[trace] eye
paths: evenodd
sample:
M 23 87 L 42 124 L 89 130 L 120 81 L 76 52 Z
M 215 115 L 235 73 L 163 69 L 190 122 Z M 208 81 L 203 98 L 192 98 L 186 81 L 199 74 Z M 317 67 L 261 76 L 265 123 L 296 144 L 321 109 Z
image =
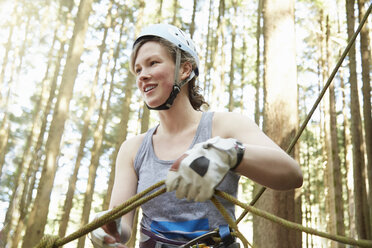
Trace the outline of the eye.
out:
M 152 61 L 150 62 L 151 66 L 156 64 L 160 62 L 153 60 L 155 61 Z
M 137 74 L 137 75 L 142 71 L 140 70 L 142 69 L 139 68 L 135 69 L 135 74 Z

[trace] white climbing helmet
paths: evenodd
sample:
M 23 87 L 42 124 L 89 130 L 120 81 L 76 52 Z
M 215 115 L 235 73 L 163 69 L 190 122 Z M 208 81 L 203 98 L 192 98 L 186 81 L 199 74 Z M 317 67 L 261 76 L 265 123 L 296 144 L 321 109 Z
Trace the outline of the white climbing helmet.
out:
M 182 50 L 187 52 L 192 55 L 196 62 L 197 67 L 195 70 L 199 67 L 199 58 L 194 43 L 189 36 L 189 35 L 184 32 L 177 27 L 169 24 L 152 24 L 143 29 L 134 42 L 133 47 L 134 47 L 136 43 L 140 41 L 142 37 L 149 36 L 155 36 L 160 37 L 170 42 L 175 45 Z M 199 74 L 195 71 L 196 75 Z
M 152 107 L 146 106 L 150 109 L 159 110 L 164 110 L 169 109 L 172 105 L 176 97 L 181 90 L 181 87 L 190 81 L 194 77 L 199 75 L 199 59 L 195 47 L 194 43 L 188 35 L 184 32 L 175 26 L 168 24 L 152 24 L 143 29 L 136 39 L 133 45 L 133 49 L 139 41 L 145 37 L 152 36 L 159 37 L 164 39 L 175 45 L 179 49 L 176 49 L 176 56 L 174 76 L 175 80 L 171 93 L 167 100 L 162 104 L 156 107 Z M 181 50 L 186 52 L 192 56 L 196 62 L 196 66 L 190 74 L 189 77 L 179 82 L 179 73 L 181 57 Z

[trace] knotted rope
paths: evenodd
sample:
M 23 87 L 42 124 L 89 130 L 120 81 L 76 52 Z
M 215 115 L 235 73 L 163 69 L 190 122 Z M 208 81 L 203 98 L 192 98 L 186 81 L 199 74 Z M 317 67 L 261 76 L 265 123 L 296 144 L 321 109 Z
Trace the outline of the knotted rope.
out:
M 116 207 L 100 217 L 73 233 L 64 238 L 61 238 L 57 236 L 46 235 L 35 248 L 56 248 L 83 236 L 107 223 L 111 222 L 125 214 L 133 210 L 142 204 L 166 192 L 165 186 L 152 193 L 151 192 L 165 184 L 164 180 L 163 180 L 131 198 L 126 202 Z M 264 211 L 258 209 L 248 204 L 243 203 L 224 192 L 217 190 L 211 200 L 233 230 L 233 234 L 241 240 L 245 247 L 249 246 L 253 247 L 240 232 L 237 227 L 237 223 L 233 221 L 223 206 L 214 196 L 218 196 L 233 203 L 254 214 L 289 228 L 305 232 L 314 235 L 329 239 L 346 244 L 359 246 L 360 247 L 372 247 L 372 240 L 358 240 L 338 235 L 334 235 L 312 229 L 290 221 L 286 220 Z

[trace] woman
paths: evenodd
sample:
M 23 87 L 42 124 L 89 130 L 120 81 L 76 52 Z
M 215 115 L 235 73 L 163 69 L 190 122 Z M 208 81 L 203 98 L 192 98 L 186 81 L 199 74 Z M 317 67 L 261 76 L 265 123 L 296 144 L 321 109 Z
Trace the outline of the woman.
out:
M 122 145 L 117 157 L 115 181 L 111 199 L 110 208 L 119 205 L 137 193 L 160 181 L 165 179 L 167 192 L 142 205 L 143 216 L 141 222 L 141 234 L 140 247 L 160 247 L 164 243 L 168 247 L 176 247 L 225 223 L 224 219 L 209 200 L 212 196 L 215 188 L 236 196 L 239 177 L 243 175 L 266 187 L 278 190 L 288 190 L 302 186 L 302 173 L 297 163 L 262 132 L 252 120 L 239 114 L 232 113 L 203 112 L 199 110 L 205 102 L 203 97 L 199 94 L 195 82 L 198 72 L 199 61 L 193 43 L 186 34 L 174 26 L 165 24 L 156 24 L 145 28 L 135 41 L 131 58 L 131 70 L 135 74 L 137 86 L 141 93 L 148 108 L 158 110 L 160 123 L 146 133 L 126 140 Z M 92 233 L 96 247 L 102 247 L 106 244 L 114 244 L 118 247 L 126 247 L 122 244 L 129 240 L 133 218 L 133 212 L 121 217 L 120 225 L 114 222 L 103 226 L 101 230 Z M 234 218 L 234 205 L 223 201 L 224 206 Z M 116 226 L 121 226 L 118 231 Z

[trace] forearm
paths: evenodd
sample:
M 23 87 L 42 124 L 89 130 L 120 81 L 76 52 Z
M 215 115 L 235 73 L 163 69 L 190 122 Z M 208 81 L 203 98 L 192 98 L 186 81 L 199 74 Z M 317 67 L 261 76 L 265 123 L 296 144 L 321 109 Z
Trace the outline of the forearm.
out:
M 129 225 L 125 219 L 126 218 L 122 218 L 121 221 L 121 237 L 120 237 L 122 242 L 124 243 L 128 242 L 131 236 L 132 231 L 132 227 Z
M 244 144 L 245 148 L 246 148 L 243 159 L 239 166 L 234 170 L 238 173 L 249 178 L 266 187 L 277 190 L 287 190 L 300 187 L 302 184 L 302 173 L 297 162 L 283 151 L 274 148 L 263 146 Z

